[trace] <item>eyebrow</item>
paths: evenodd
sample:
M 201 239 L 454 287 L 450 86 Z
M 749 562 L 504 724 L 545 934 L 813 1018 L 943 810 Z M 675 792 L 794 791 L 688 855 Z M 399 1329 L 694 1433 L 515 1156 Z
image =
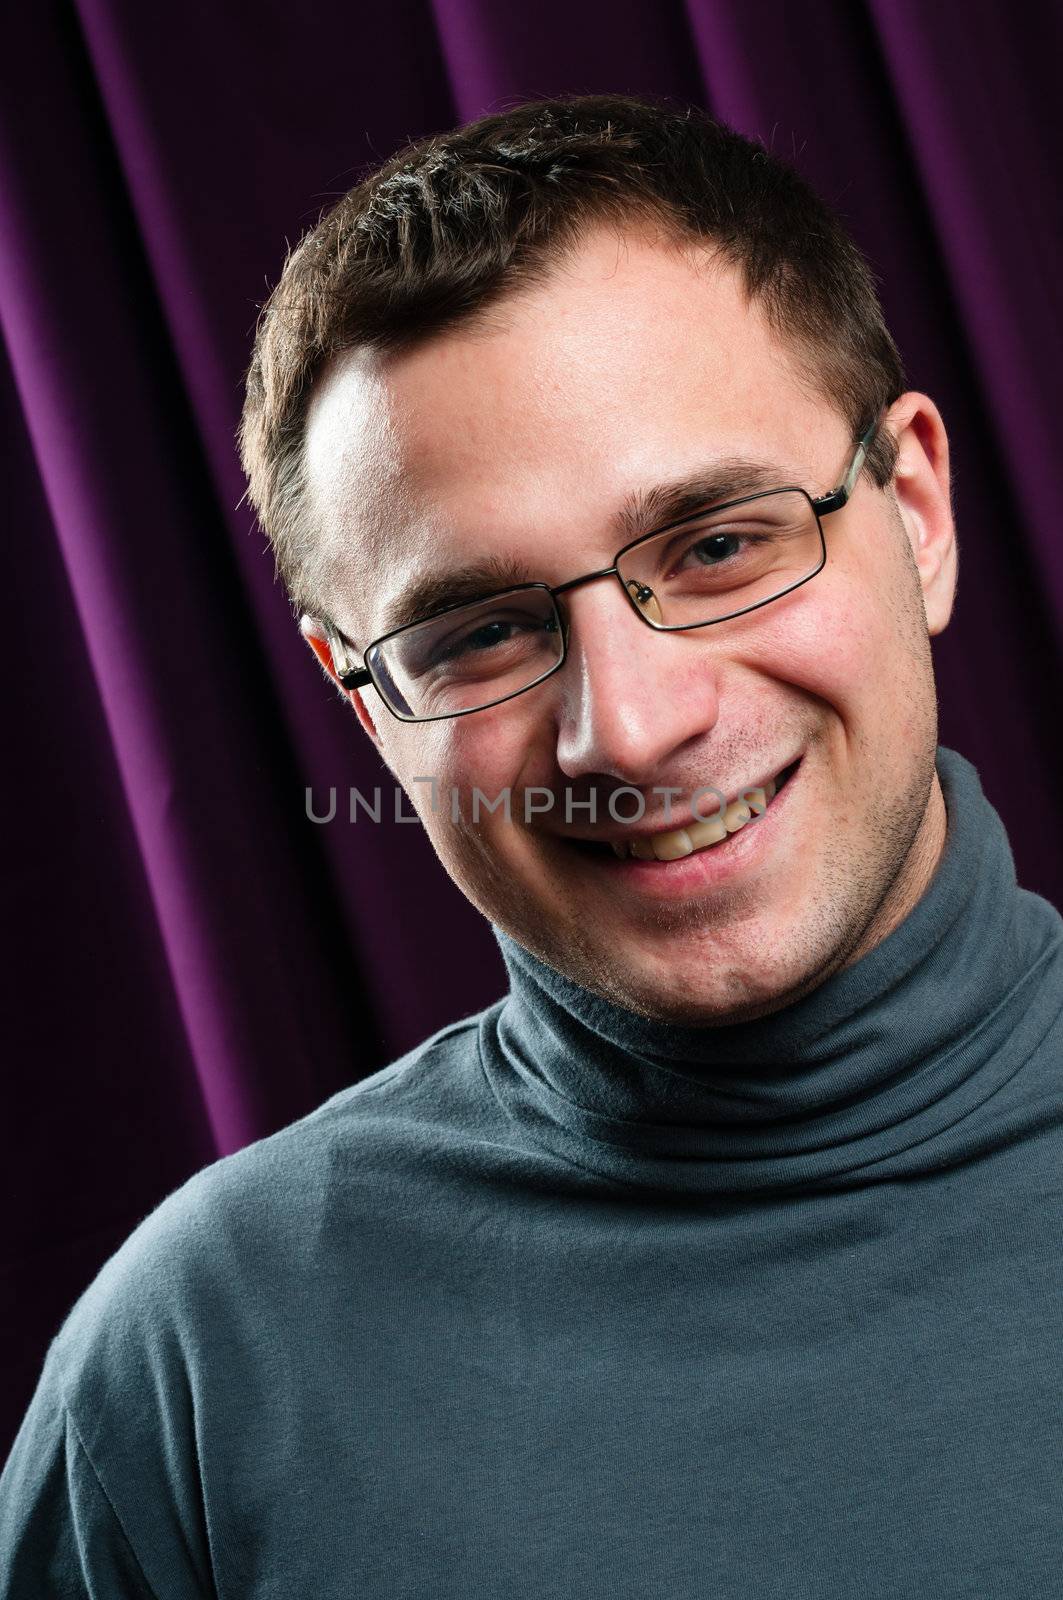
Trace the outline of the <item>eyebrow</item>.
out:
M 664 481 L 628 494 L 609 523 L 622 546 L 644 535 L 653 534 L 710 506 L 766 490 L 788 486 L 778 465 L 733 456 L 673 480 Z M 521 558 L 495 557 L 412 578 L 383 608 L 379 637 L 443 609 L 484 598 L 501 590 L 541 579 Z

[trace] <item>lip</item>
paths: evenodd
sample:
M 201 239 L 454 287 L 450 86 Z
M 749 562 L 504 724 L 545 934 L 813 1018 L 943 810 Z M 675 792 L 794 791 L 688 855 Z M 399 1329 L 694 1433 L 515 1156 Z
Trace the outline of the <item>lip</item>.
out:
M 714 808 L 699 815 L 691 812 L 682 817 L 674 816 L 668 822 L 639 828 L 634 826 L 621 827 L 612 833 L 595 833 L 591 835 L 579 835 L 569 834 L 563 837 L 569 842 L 607 845 L 651 840 L 697 824 L 718 814 Z M 799 764 L 803 757 L 803 751 L 790 758 L 770 770 L 764 777 L 747 783 L 726 798 L 723 809 L 752 790 L 765 787 L 782 773 Z M 718 793 L 717 786 L 705 786 Z M 768 808 L 774 803 L 774 798 Z
M 650 899 L 669 900 L 711 891 L 757 868 L 773 847 L 780 829 L 792 809 L 792 796 L 802 777 L 804 763 L 802 755 L 794 772 L 762 813 L 724 841 L 671 862 L 645 861 L 634 858 L 621 859 L 604 851 L 593 864 L 625 887 Z M 654 831 L 669 832 L 683 824 L 673 824 L 671 828 Z M 636 836 L 629 833 L 621 837 L 630 838 Z

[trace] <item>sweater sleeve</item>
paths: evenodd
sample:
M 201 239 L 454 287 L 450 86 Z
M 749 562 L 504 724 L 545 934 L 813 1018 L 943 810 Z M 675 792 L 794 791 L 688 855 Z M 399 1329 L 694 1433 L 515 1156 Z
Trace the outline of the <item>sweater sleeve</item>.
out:
M 104 1491 L 61 1394 L 53 1371 L 47 1364 L 0 1479 L 0 1600 L 139 1600 L 156 1600 L 117 1516 Z

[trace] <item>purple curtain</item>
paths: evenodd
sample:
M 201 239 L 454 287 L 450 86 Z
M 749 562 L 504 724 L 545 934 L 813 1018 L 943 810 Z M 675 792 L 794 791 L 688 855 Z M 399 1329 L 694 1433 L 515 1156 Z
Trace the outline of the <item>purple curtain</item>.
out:
M 10 606 L 2 644 L 7 667 L 8 1094 L 0 1451 L 6 1452 L 58 1323 L 104 1260 L 156 1202 L 202 1165 L 291 1121 L 504 987 L 491 931 L 446 879 L 418 826 L 345 821 L 348 790 L 393 797 L 388 774 L 300 641 L 247 508 L 233 441 L 255 313 L 292 242 L 358 175 L 402 142 L 531 95 L 612 91 L 661 93 L 696 101 L 791 158 L 844 215 L 881 276 L 885 306 L 915 384 L 937 397 L 952 435 L 962 559 L 957 615 L 936 647 L 944 740 L 974 761 L 1011 834 L 1021 882 L 1063 904 L 1059 710 L 1063 556 L 1057 524 L 1060 330 L 1057 112 L 1063 27 L 1058 9 L 954 1 L 930 7 L 912 0 L 581 0 L 502 8 L 485 0 L 397 0 L 374 6 L 195 0 L 164 9 L 127 0 L 41 0 L 7 12 L 0 77 L 0 319 Z M 308 786 L 321 807 L 336 787 L 338 819 L 318 826 L 305 813 Z

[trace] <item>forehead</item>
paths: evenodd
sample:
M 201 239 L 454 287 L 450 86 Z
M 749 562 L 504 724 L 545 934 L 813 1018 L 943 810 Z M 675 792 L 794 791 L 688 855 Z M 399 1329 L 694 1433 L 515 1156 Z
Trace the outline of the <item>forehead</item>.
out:
M 325 569 L 338 623 L 372 638 L 374 618 L 413 571 L 521 552 L 547 582 L 559 582 L 610 558 L 617 547 L 612 512 L 617 504 L 649 485 L 734 457 L 767 460 L 805 482 L 815 464 L 809 448 L 810 430 L 826 430 L 823 458 L 832 466 L 847 432 L 842 421 L 814 391 L 794 352 L 773 334 L 759 305 L 748 303 L 738 272 L 705 253 L 697 259 L 644 237 L 605 229 L 588 236 L 536 287 L 522 290 L 468 324 L 396 357 L 353 351 L 338 357 L 316 386 L 308 418 L 306 453 L 313 515 L 325 544 Z

